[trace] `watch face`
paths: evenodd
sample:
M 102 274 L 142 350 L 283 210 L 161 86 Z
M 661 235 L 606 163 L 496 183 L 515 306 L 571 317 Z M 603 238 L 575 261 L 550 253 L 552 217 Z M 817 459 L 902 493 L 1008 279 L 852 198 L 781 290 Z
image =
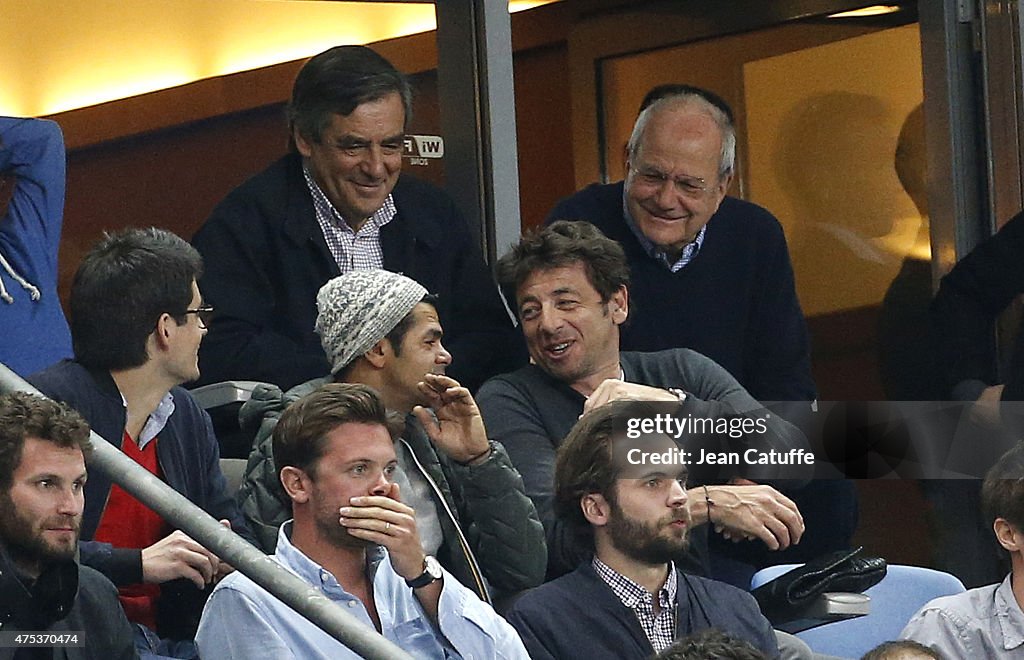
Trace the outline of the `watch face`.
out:
M 440 579 L 443 575 L 441 567 L 435 557 L 428 555 L 425 559 L 425 572 L 435 579 Z

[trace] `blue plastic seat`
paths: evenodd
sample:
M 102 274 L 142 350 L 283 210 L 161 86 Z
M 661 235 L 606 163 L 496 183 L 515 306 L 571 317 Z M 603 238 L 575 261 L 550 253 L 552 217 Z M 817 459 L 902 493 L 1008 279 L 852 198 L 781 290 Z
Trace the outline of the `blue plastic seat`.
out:
M 896 640 L 909 619 L 926 603 L 934 598 L 964 592 L 965 586 L 954 575 L 933 569 L 903 565 L 889 565 L 885 579 L 863 593 L 870 597 L 870 612 L 867 616 L 826 624 L 796 634 L 816 652 L 846 658 L 859 658 L 865 653 L 884 641 Z M 756 573 L 751 582 L 751 590 L 798 566 L 791 564 L 768 567 Z

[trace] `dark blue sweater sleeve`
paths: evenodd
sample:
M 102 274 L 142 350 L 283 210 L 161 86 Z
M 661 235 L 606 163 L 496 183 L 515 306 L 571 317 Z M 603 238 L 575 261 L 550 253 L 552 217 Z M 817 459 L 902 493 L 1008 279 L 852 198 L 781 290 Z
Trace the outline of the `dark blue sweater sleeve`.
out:
M 943 278 L 931 307 L 931 318 L 940 350 L 939 358 L 946 376 L 946 386 L 955 400 L 976 400 L 985 386 L 997 384 L 994 326 L 995 319 L 1016 295 L 1024 291 L 1024 212 L 1009 220 L 999 232 L 981 244 L 965 257 Z M 1018 338 L 1018 362 L 1023 356 L 1019 355 L 1021 342 Z

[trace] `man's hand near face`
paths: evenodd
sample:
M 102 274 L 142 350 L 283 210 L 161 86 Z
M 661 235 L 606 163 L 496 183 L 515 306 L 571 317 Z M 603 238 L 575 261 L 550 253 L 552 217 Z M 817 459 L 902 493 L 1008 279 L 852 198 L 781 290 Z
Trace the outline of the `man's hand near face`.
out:
M 383 546 L 387 549 L 393 569 L 402 579 L 411 580 L 423 575 L 425 556 L 419 536 L 413 509 L 401 501 L 399 484 L 391 483 L 389 492 L 384 495 L 370 495 L 351 498 L 349 506 L 341 507 L 339 522 L 352 536 Z M 438 603 L 443 582 L 442 578 L 414 591 L 427 614 L 436 625 Z
M 419 391 L 434 414 L 422 406 L 417 406 L 412 410 L 435 445 L 457 463 L 483 462 L 490 453 L 490 447 L 481 415 L 475 401 L 467 388 L 461 387 L 459 383 L 450 377 L 428 373 L 418 385 Z
M 745 480 L 737 480 L 725 486 L 707 486 L 708 496 L 713 503 L 711 514 L 715 530 L 734 542 L 759 538 L 770 550 L 782 550 L 799 542 L 804 530 L 802 515 L 794 502 L 772 487 Z M 680 400 L 676 395 L 663 389 L 608 378 L 598 386 L 585 403 L 584 414 L 609 402 L 624 399 L 631 400 L 672 402 Z M 703 487 L 690 490 L 690 507 L 695 525 L 707 522 L 708 509 Z

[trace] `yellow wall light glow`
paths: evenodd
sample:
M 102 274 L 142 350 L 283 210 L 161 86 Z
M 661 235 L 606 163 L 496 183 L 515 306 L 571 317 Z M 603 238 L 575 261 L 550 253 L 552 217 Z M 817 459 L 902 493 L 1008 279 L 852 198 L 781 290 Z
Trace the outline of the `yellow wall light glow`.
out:
M 0 60 L 13 89 L 19 90 L 15 102 L 22 114 L 45 114 L 151 90 L 163 86 L 181 84 L 195 78 L 198 71 L 196 56 L 183 46 L 189 39 L 189 18 L 165 10 L 161 16 L 117 11 L 136 6 L 99 0 L 91 4 L 71 2 L 61 6 L 61 12 L 53 12 L 53 3 L 36 0 L 21 0 L 5 4 L 0 25 Z M 154 2 L 138 0 L 140 9 L 152 9 Z
M 210 50 L 211 76 L 238 72 L 306 58 L 333 46 L 344 44 L 363 44 L 435 29 L 433 5 L 398 5 L 386 3 L 285 2 L 258 2 L 259 14 L 253 15 L 251 0 L 236 1 L 223 8 L 218 4 L 211 17 L 211 33 L 216 32 L 216 48 Z
M 59 92 L 55 91 L 53 98 L 45 97 L 41 99 L 42 112 L 25 113 L 36 115 L 48 115 L 130 97 L 160 89 L 167 89 L 195 81 L 194 76 L 184 72 L 178 74 L 167 72 L 159 76 L 154 76 L 144 79 L 127 80 L 120 83 L 100 79 L 93 85 L 88 78 L 75 81 L 80 84 L 69 85 Z
M 510 0 L 509 5 L 509 12 L 514 13 L 526 10 L 560 1 L 561 0 Z
M 874 5 L 859 9 L 832 14 L 827 17 L 836 19 L 847 18 L 860 18 L 884 15 L 897 12 L 901 10 L 900 6 L 892 5 Z
M 3 1 L 3 19 L 0 23 L 0 62 L 4 63 L 0 81 L 0 114 L 47 115 L 115 100 L 209 78 L 305 58 L 335 45 L 368 43 L 433 30 L 436 26 L 432 3 L 340 2 L 273 0 L 67 0 L 56 13 L 52 0 Z M 512 0 L 508 10 L 515 12 L 551 3 L 557 0 Z

